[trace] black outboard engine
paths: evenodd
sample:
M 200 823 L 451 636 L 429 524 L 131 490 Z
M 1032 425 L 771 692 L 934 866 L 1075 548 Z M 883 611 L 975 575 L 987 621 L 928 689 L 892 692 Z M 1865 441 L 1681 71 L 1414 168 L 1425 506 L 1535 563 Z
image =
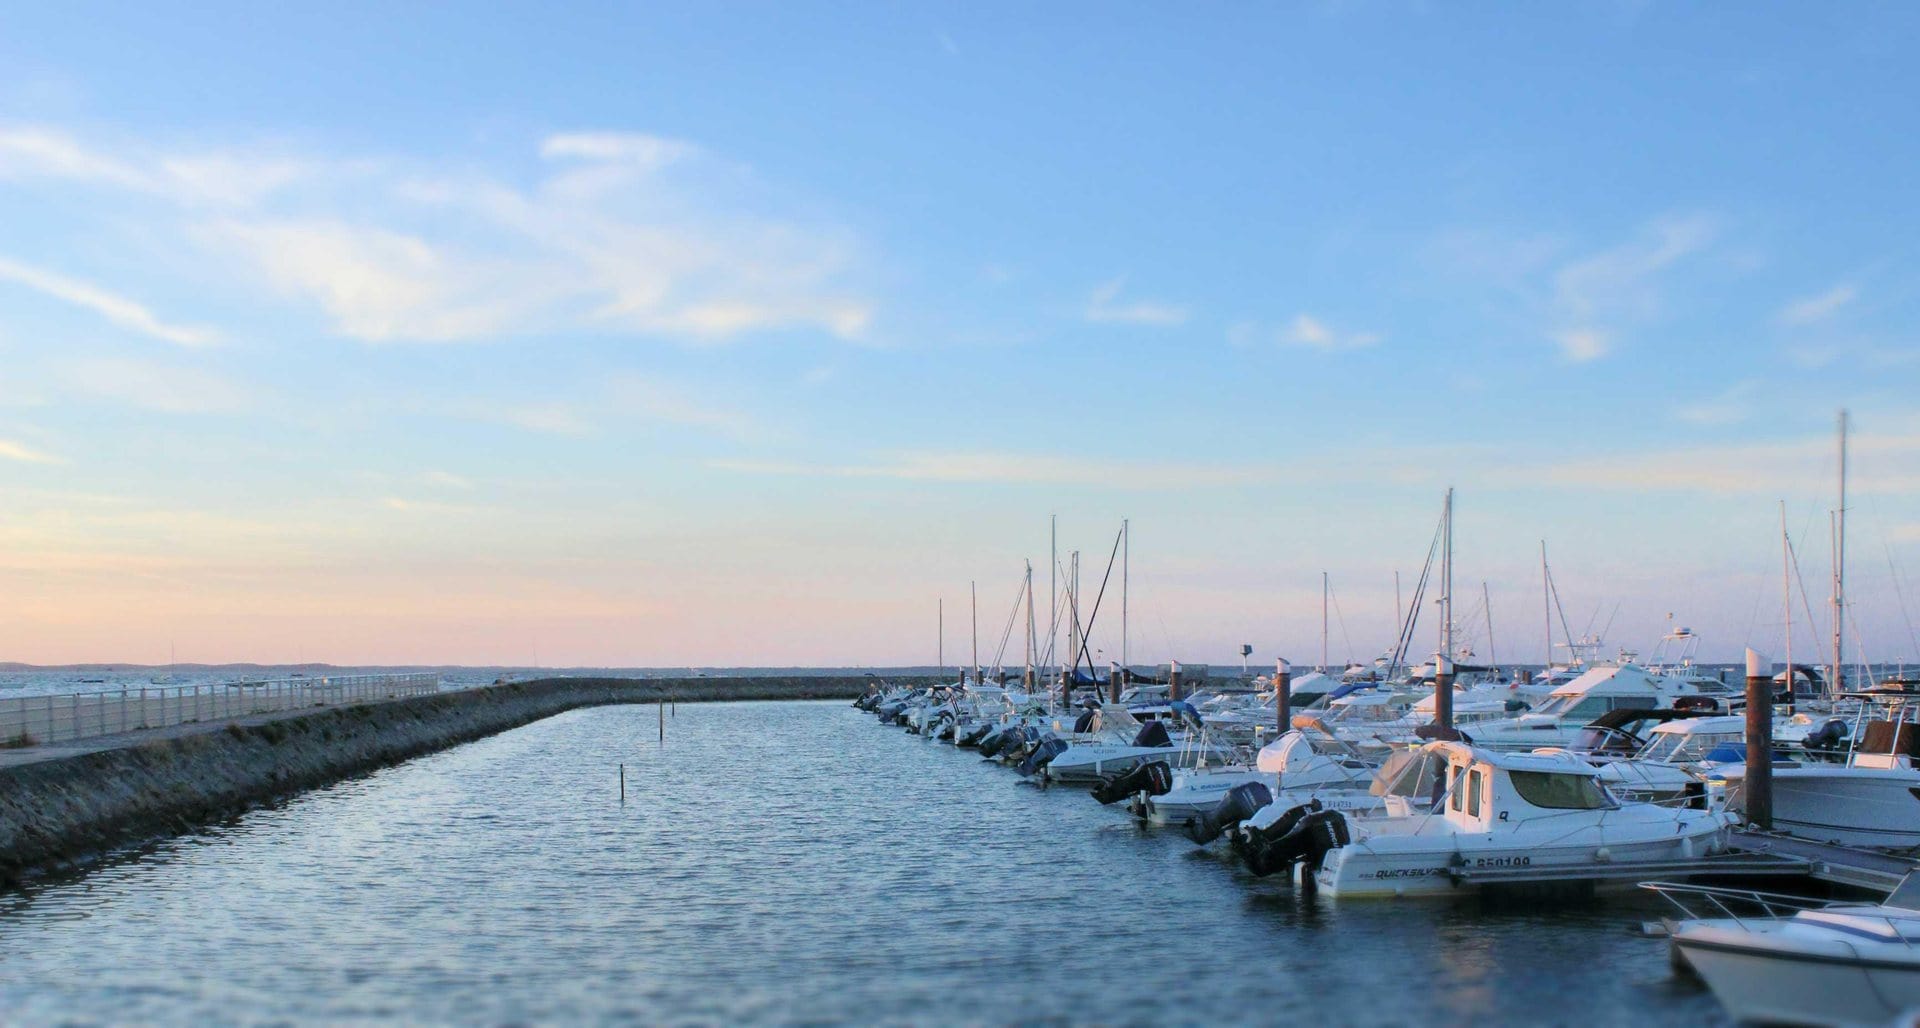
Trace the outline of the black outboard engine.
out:
M 1023 777 L 1031 776 L 1045 766 L 1056 756 L 1067 749 L 1069 744 L 1059 737 L 1048 734 L 1032 749 L 1017 767 L 1018 773 Z
M 1042 735 L 1040 729 L 1030 726 L 1026 726 L 1015 730 L 1014 736 L 998 755 L 1003 762 L 1010 764 L 1017 764 L 1027 756 L 1040 742 Z
M 1347 844 L 1352 840 L 1345 818 L 1339 811 L 1323 809 L 1318 800 L 1289 810 L 1278 820 L 1263 830 L 1244 832 L 1240 851 L 1245 867 L 1258 878 L 1290 868 L 1295 862 L 1304 863 L 1309 874 L 1318 869 L 1327 852 Z
M 1106 778 L 1091 790 L 1091 795 L 1101 804 L 1106 805 L 1143 792 L 1154 796 L 1163 795 L 1171 790 L 1173 774 L 1170 765 L 1165 761 L 1156 760 L 1138 766 L 1124 773 Z
M 985 721 L 969 724 L 965 730 L 956 729 L 955 738 L 956 745 L 965 748 L 977 747 L 984 738 L 997 727 L 994 723 Z
M 998 754 L 1013 738 L 1017 729 L 1007 725 L 994 725 L 989 730 L 978 742 L 978 749 L 982 756 L 990 758 Z
M 1809 751 L 1829 754 L 1836 753 L 1845 748 L 1849 740 L 1849 731 L 1846 723 L 1837 718 L 1825 722 L 1808 733 L 1803 740 L 1803 747 Z
M 1172 745 L 1170 737 L 1164 725 L 1157 720 L 1144 723 L 1131 744 L 1135 747 L 1168 747 Z
M 1247 782 L 1231 788 L 1212 810 L 1187 820 L 1185 827 L 1188 837 L 1197 845 L 1207 845 L 1273 801 L 1271 790 L 1263 782 Z
M 1074 732 L 1078 734 L 1090 733 L 1099 716 L 1098 709 L 1089 709 L 1082 712 L 1076 720 L 1074 726 Z

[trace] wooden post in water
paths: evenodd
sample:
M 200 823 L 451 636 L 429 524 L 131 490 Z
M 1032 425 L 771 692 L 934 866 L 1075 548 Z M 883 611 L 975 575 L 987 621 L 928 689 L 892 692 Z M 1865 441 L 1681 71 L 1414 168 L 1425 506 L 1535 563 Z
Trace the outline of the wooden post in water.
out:
M 664 744 L 665 724 L 665 715 L 666 705 L 663 697 L 657 703 L 659 731 L 659 743 Z
M 1180 701 L 1183 697 L 1183 690 L 1182 671 L 1178 661 L 1170 661 L 1169 696 L 1172 701 Z
M 1435 724 L 1444 731 L 1451 733 L 1453 728 L 1453 687 L 1455 675 L 1454 664 L 1449 656 L 1443 654 L 1436 657 L 1435 666 Z
M 624 806 L 625 798 L 624 763 L 619 765 L 619 795 L 620 803 Z
M 1125 677 L 1123 670 L 1116 662 L 1110 662 L 1110 670 L 1108 688 L 1108 698 L 1111 703 L 1119 704 L 1121 693 L 1124 687 Z M 1096 682 L 1096 697 L 1098 692 Z
M 1276 661 L 1274 678 L 1277 728 L 1279 733 L 1283 734 L 1290 730 L 1291 711 L 1290 702 L 1290 691 L 1291 679 L 1289 662 L 1283 658 Z
M 1745 809 L 1747 821 L 1763 831 L 1772 828 L 1771 780 L 1771 741 L 1773 688 L 1771 662 L 1749 647 L 1746 652 L 1746 732 Z M 1790 689 L 1793 671 L 1790 663 L 1787 674 Z

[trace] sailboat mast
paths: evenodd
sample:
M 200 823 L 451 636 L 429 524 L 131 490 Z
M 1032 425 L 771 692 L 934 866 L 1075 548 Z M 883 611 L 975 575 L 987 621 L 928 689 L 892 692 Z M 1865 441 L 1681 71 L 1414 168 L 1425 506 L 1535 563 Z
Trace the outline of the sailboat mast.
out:
M 1548 568 L 1546 542 L 1541 540 L 1541 557 L 1543 577 L 1543 614 L 1545 655 L 1543 665 L 1543 674 L 1551 671 L 1552 663 L 1552 612 L 1550 572 Z
M 1130 574 L 1130 522 L 1123 518 L 1122 539 L 1122 564 L 1123 576 L 1121 596 L 1122 632 L 1121 663 L 1123 670 L 1130 667 L 1128 623 L 1129 582 Z
M 937 607 L 938 661 L 939 673 L 943 678 L 945 673 L 944 654 L 944 599 L 939 597 Z
M 1452 583 L 1453 577 L 1453 488 L 1447 490 L 1445 506 L 1445 529 L 1442 577 L 1443 595 L 1442 599 L 1443 617 L 1442 650 L 1450 663 L 1454 656 L 1453 595 Z
M 1326 674 L 1328 657 L 1328 610 L 1329 582 L 1328 573 L 1323 570 L 1322 637 L 1321 659 L 1319 669 L 1322 674 Z
M 1030 561 L 1027 561 L 1025 578 L 1026 630 L 1025 676 L 1023 680 L 1023 688 L 1032 689 L 1034 682 L 1036 641 L 1035 636 L 1036 624 L 1033 603 L 1033 574 Z
M 1050 515 L 1049 601 L 1050 609 L 1050 620 L 1047 650 L 1049 661 L 1057 663 L 1057 656 L 1059 609 L 1057 590 L 1058 567 L 1057 548 L 1057 514 Z
M 1792 657 L 1791 546 L 1784 499 L 1780 503 L 1783 570 L 1783 604 L 1785 631 L 1786 686 L 1790 698 L 1793 693 L 1795 681 L 1795 671 Z
M 978 648 L 977 597 L 977 582 L 970 582 L 971 605 L 972 611 L 972 651 L 973 683 L 977 687 L 981 684 Z
M 1483 606 L 1485 610 L 1488 640 L 1489 660 L 1492 665 L 1498 666 L 1497 649 L 1495 645 L 1490 602 L 1487 582 L 1483 579 Z
M 1832 595 L 1832 665 L 1829 680 L 1831 690 L 1837 692 L 1843 687 L 1844 572 L 1845 566 L 1845 528 L 1848 414 L 1843 408 L 1838 415 L 1838 501 L 1833 520 L 1833 559 L 1834 563 Z

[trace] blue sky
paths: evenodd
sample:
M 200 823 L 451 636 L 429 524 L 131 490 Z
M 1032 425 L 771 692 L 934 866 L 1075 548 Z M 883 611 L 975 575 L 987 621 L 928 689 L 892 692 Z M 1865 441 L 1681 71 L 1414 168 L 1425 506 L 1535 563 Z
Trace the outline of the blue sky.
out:
M 996 637 L 1027 557 L 1044 567 L 1047 515 L 1059 513 L 1065 544 L 1104 553 L 1122 516 L 1134 523 L 1132 656 L 1223 663 L 1250 641 L 1259 660 L 1318 651 L 1320 571 L 1332 574 L 1353 656 L 1370 657 L 1391 638 L 1393 571 L 1416 574 L 1446 485 L 1459 488 L 1459 580 L 1491 595 L 1497 654 L 1539 658 L 1538 540 L 1550 541 L 1570 620 L 1645 651 L 1674 615 L 1729 659 L 1748 643 L 1780 655 L 1778 503 L 1784 501 L 1822 633 L 1835 409 L 1855 412 L 1852 592 L 1866 656 L 1914 657 L 1903 578 L 1920 554 L 1915 253 L 1913 11 L 1895 5 L 1338 5 L 744 5 L 487 7 L 34 5 L 0 14 L 0 568 L 3 654 L 39 660 L 281 660 L 596 663 L 890 663 L 930 659 L 936 598 L 957 609 L 976 578 Z

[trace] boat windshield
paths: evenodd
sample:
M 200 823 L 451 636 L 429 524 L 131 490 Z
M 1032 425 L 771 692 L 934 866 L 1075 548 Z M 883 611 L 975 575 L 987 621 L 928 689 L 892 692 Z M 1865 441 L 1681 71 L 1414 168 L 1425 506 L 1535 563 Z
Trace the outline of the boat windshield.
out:
M 1720 745 L 1743 742 L 1742 733 L 1676 733 L 1658 733 L 1642 750 L 1635 759 L 1673 763 L 1700 761 Z
M 1546 772 L 1513 770 L 1508 772 L 1519 796 L 1533 806 L 1548 809 L 1601 809 L 1615 806 L 1603 789 L 1589 775 Z
M 1446 765 L 1445 755 L 1429 754 L 1423 751 L 1399 751 L 1391 758 L 1369 790 L 1370 794 L 1399 796 L 1417 800 L 1425 800 L 1432 797 L 1441 771 Z

